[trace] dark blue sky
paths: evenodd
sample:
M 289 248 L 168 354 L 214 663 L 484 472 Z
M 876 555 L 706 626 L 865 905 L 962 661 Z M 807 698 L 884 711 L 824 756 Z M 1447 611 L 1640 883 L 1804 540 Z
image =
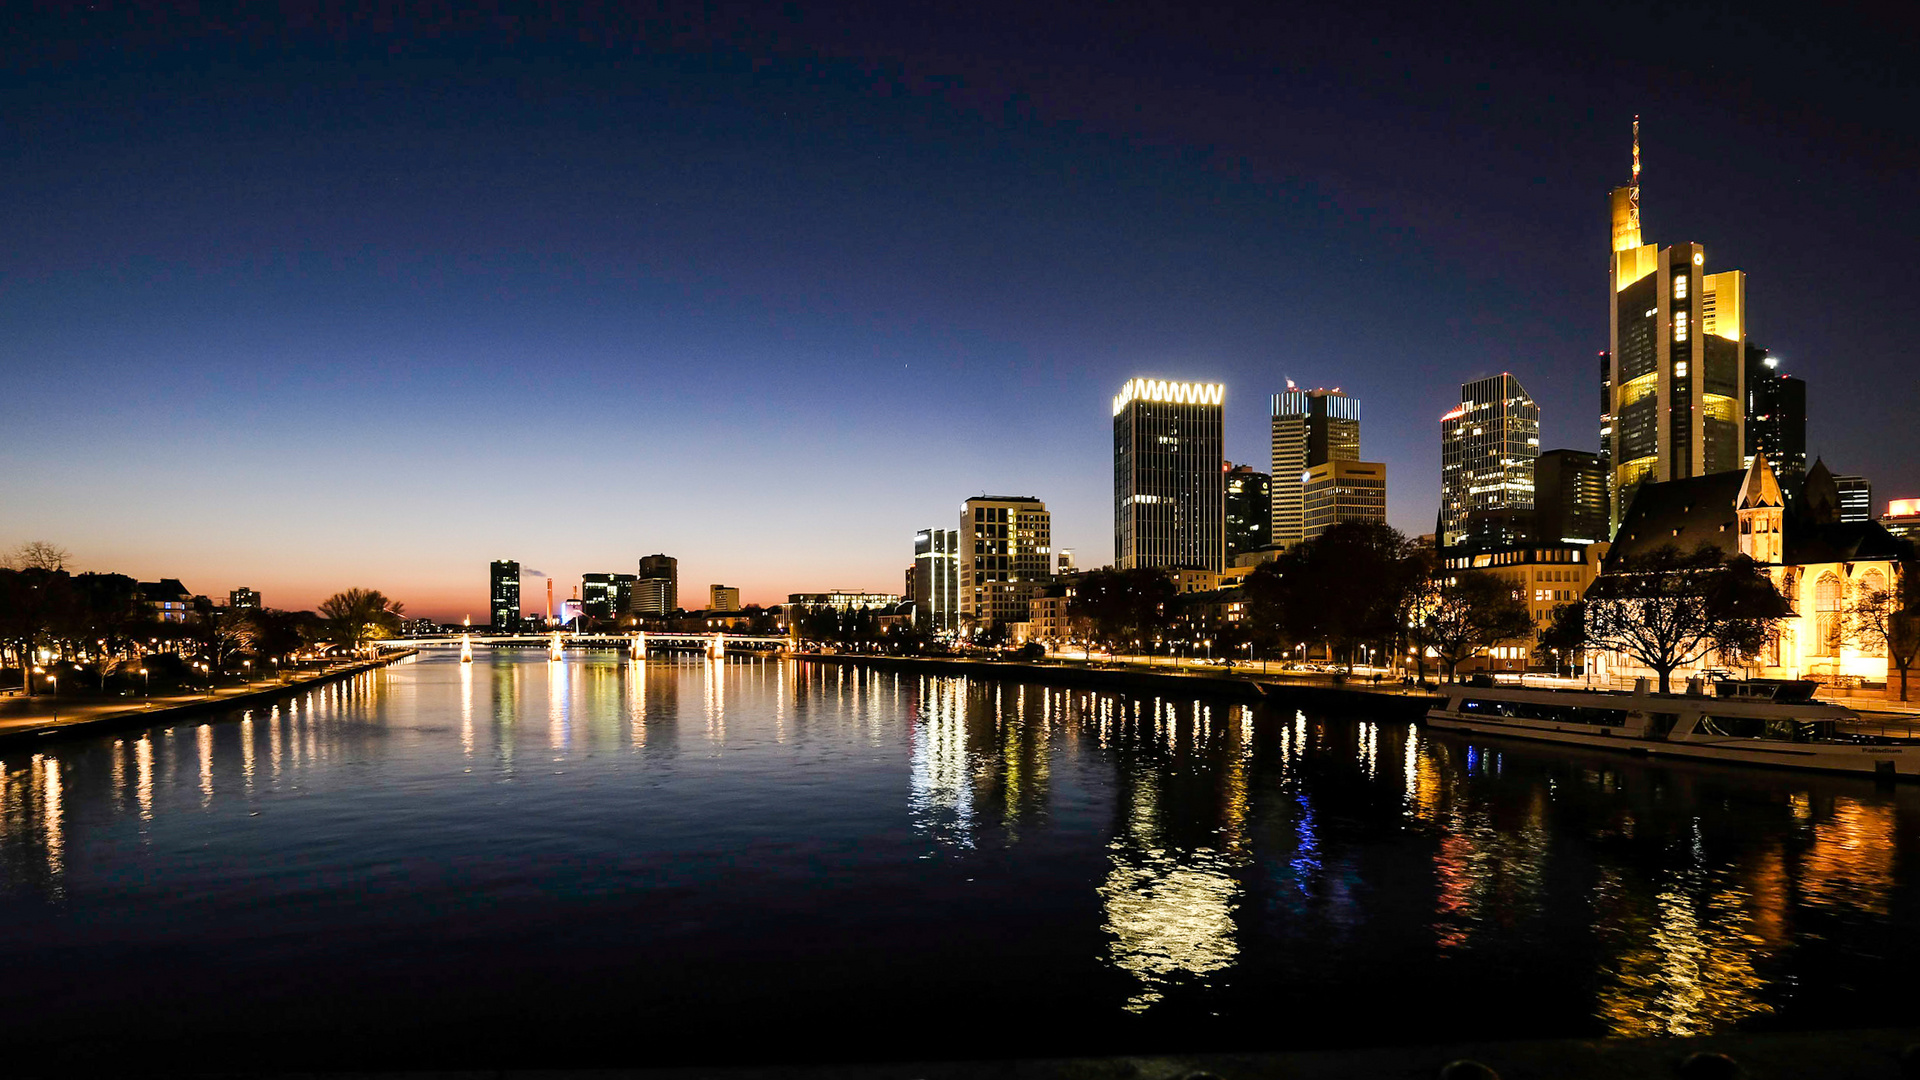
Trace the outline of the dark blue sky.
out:
M 0 362 L 9 467 L 0 471 L 0 543 L 62 541 L 89 567 L 181 576 L 200 592 L 253 584 L 275 605 L 304 606 L 347 583 L 382 587 L 436 616 L 482 610 L 485 560 L 513 556 L 570 584 L 658 549 L 681 556 L 683 593 L 726 581 L 759 601 L 836 585 L 897 589 L 915 528 L 952 522 L 961 499 L 984 491 L 1038 494 L 1056 511 L 1056 541 L 1095 565 L 1111 558 L 1111 394 L 1138 373 L 1227 383 L 1230 456 L 1266 466 L 1266 397 L 1286 380 L 1344 387 L 1364 400 L 1363 453 L 1388 462 L 1393 523 L 1428 532 L 1438 497 L 1438 421 L 1465 380 L 1508 369 L 1541 401 L 1546 447 L 1596 444 L 1595 353 L 1606 344 L 1606 190 L 1627 178 L 1629 118 L 1642 114 L 1648 238 L 1706 244 L 1710 267 L 1749 273 L 1749 332 L 1810 383 L 1810 446 L 1839 471 L 1870 475 L 1877 498 L 1920 495 L 1920 391 L 1904 323 L 1914 305 L 1916 94 L 1903 49 L 1912 31 L 1842 7 L 1776 25 L 1727 9 L 1612 8 L 1603 26 L 1516 8 L 1406 14 L 987 6 L 924 14 L 896 5 L 656 18 L 184 22 L 53 10 L 16 41 L 5 68 Z

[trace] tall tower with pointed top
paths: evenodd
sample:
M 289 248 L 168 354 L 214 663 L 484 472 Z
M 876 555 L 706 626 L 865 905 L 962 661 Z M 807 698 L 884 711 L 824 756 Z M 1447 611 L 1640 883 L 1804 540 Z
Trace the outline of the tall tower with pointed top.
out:
M 1634 125 L 1633 182 L 1610 193 L 1611 220 L 1609 370 L 1604 381 L 1611 404 L 1605 454 L 1613 470 L 1612 522 L 1616 528 L 1636 486 L 1738 469 L 1744 457 L 1745 276 L 1738 270 L 1707 274 L 1704 247 L 1692 242 L 1664 248 L 1642 242 L 1638 118 Z

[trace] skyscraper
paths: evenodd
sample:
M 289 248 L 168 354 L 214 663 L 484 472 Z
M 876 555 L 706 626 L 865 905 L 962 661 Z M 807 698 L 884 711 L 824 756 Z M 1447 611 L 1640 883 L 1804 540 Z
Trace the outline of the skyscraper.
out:
M 1309 467 L 1304 483 L 1305 505 L 1305 539 L 1310 540 L 1318 537 L 1337 524 L 1350 521 L 1386 521 L 1386 468 L 1384 464 L 1336 459 Z
M 1441 418 L 1443 507 L 1439 543 L 1444 547 L 1459 545 L 1466 536 L 1469 515 L 1478 512 L 1525 512 L 1534 509 L 1534 463 L 1539 451 L 1539 409 L 1514 376 L 1506 373 L 1462 384 L 1460 404 Z
M 714 612 L 737 612 L 741 610 L 741 594 L 739 588 L 722 584 L 712 584 L 709 591 L 710 595 L 708 610 Z
M 617 573 L 589 573 L 582 576 L 581 609 L 586 616 L 597 619 L 617 619 L 629 609 L 631 589 L 637 575 Z
M 1738 469 L 1744 456 L 1744 275 L 1738 271 L 1706 274 L 1704 247 L 1690 242 L 1664 248 L 1642 243 L 1639 190 L 1640 159 L 1635 119 L 1633 183 L 1611 192 L 1612 250 L 1610 261 L 1610 392 L 1613 429 L 1607 453 L 1614 470 L 1612 508 L 1617 523 L 1629 491 L 1643 481 L 1662 482 Z
M 1025 621 L 1028 601 L 1045 587 L 1051 575 L 1050 515 L 1043 502 L 1034 496 L 981 496 L 967 500 L 961 509 L 958 564 L 958 613 L 964 624 L 977 630 L 1004 623 Z
M 1298 390 L 1289 379 L 1287 390 L 1271 397 L 1270 498 L 1272 513 L 1269 544 L 1292 545 L 1306 538 L 1304 482 L 1308 468 L 1334 461 L 1358 461 L 1360 456 L 1360 401 L 1335 389 Z
M 644 556 L 638 562 L 638 578 L 634 584 L 634 613 L 642 615 L 650 614 L 665 615 L 679 608 L 677 593 L 677 559 L 663 554 Z
M 1272 514 L 1269 474 L 1257 471 L 1248 465 L 1228 465 L 1225 474 L 1225 553 L 1228 558 L 1266 546 L 1269 542 Z
M 490 563 L 490 624 L 495 631 L 512 633 L 519 629 L 521 608 L 520 579 L 520 565 L 517 561 L 503 560 Z
M 1755 455 L 1764 454 L 1782 489 L 1789 498 L 1797 494 L 1806 474 L 1806 388 L 1803 380 L 1778 372 L 1778 360 L 1764 348 L 1749 342 L 1746 347 L 1745 464 L 1750 465 Z
M 1598 454 L 1572 449 L 1557 449 L 1540 454 L 1534 465 L 1534 537 L 1546 543 L 1598 542 L 1607 540 L 1610 533 L 1609 506 L 1609 478 L 1605 460 Z
M 1219 572 L 1224 566 L 1224 386 L 1220 384 L 1183 383 L 1141 378 L 1128 381 L 1113 399 L 1115 482 L 1115 566 L 1120 569 L 1148 567 L 1189 567 Z
M 950 632 L 958 628 L 958 610 L 960 533 L 956 530 L 932 528 L 915 533 L 911 600 L 915 602 L 915 619 L 921 629 L 930 632 Z

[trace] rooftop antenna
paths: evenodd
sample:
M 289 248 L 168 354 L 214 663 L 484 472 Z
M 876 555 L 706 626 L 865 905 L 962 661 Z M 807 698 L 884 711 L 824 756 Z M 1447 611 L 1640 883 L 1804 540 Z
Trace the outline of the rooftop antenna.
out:
M 1633 117 L 1632 174 L 1632 181 L 1629 194 L 1629 211 L 1631 227 L 1637 234 L 1641 228 L 1640 207 L 1640 179 L 1641 167 L 1639 133 L 1639 118 L 1637 114 Z

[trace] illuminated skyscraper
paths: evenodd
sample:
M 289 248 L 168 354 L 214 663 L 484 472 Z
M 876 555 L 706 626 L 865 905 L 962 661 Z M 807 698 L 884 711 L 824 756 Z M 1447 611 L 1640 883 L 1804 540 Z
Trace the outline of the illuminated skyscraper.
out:
M 1534 463 L 1534 537 L 1546 543 L 1600 542 L 1610 535 L 1608 468 L 1598 454 L 1572 449 L 1558 449 L 1542 453 Z
M 1270 496 L 1272 516 L 1268 543 L 1289 546 L 1307 538 L 1305 480 L 1308 469 L 1334 461 L 1358 461 L 1360 456 L 1360 401 L 1335 389 L 1298 390 L 1289 380 L 1287 391 L 1272 396 Z
M 521 608 L 520 577 L 520 565 L 517 561 L 503 560 L 493 562 L 490 567 L 490 624 L 495 631 L 506 632 L 517 632 L 519 628 Z
M 1764 348 L 1749 342 L 1746 348 L 1745 463 L 1750 466 L 1754 455 L 1764 454 L 1782 489 L 1789 498 L 1797 494 L 1807 471 L 1806 442 L 1806 387 L 1803 380 L 1778 372 L 1778 360 Z
M 1118 569 L 1190 567 L 1218 572 L 1224 567 L 1224 388 L 1221 384 L 1183 383 L 1134 378 L 1113 399 L 1115 471 L 1115 564 Z
M 1353 521 L 1386 521 L 1386 464 L 1336 459 L 1309 467 L 1304 481 L 1305 511 L 1305 539 L 1310 540 L 1318 537 L 1338 523 Z
M 1269 474 L 1258 471 L 1247 465 L 1234 465 L 1227 468 L 1225 476 L 1225 545 L 1227 558 L 1267 546 L 1269 542 L 1272 514 Z
M 958 565 L 958 613 L 964 625 L 977 629 L 1026 619 L 1028 601 L 1046 587 L 1052 573 L 1050 515 L 1041 499 L 1029 496 L 981 496 L 967 500 L 961 510 Z
M 1839 520 L 1844 523 L 1869 522 L 1873 520 L 1871 483 L 1866 477 L 1855 475 L 1834 475 L 1833 480 L 1839 492 L 1840 508 Z
M 951 632 L 958 627 L 959 554 L 960 535 L 957 530 L 933 528 L 919 531 L 915 534 L 911 598 L 915 604 L 915 619 L 921 629 L 930 632 Z
M 1642 243 L 1639 190 L 1639 153 L 1636 118 L 1633 183 L 1611 193 L 1612 249 L 1610 260 L 1610 392 L 1613 429 L 1607 453 L 1614 469 L 1612 510 L 1617 522 L 1631 489 L 1643 481 L 1662 482 L 1740 469 L 1744 453 L 1744 275 L 1737 270 L 1706 274 L 1704 247 L 1690 242 L 1665 248 Z
M 638 615 L 666 615 L 679 608 L 677 593 L 677 559 L 663 554 L 644 556 L 638 562 L 638 576 L 633 585 L 633 600 L 632 613 Z
M 1534 506 L 1534 462 L 1539 452 L 1539 409 L 1514 376 L 1504 373 L 1462 385 L 1460 405 L 1442 417 L 1442 509 L 1440 545 L 1447 548 L 1460 545 L 1467 535 L 1469 515 L 1479 512 L 1531 511 Z

